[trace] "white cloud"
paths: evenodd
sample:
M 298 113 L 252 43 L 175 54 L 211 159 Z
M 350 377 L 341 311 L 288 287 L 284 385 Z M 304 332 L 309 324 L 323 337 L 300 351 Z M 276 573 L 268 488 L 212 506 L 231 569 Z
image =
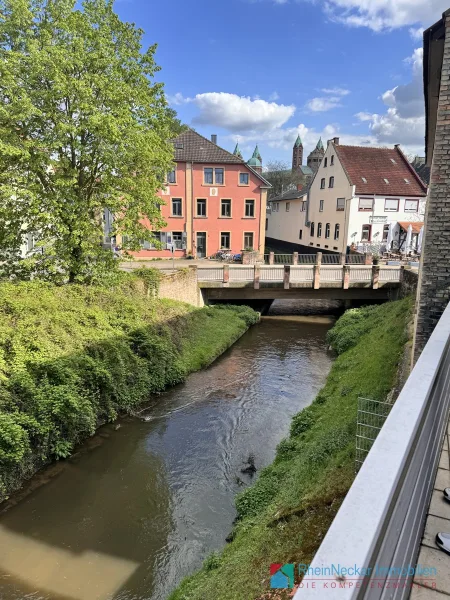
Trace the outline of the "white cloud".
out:
M 179 92 L 175 93 L 177 94 L 171 95 L 167 95 L 167 99 L 170 105 L 178 106 L 191 101 L 192 100 L 188 98 L 184 98 L 182 94 Z
M 279 95 L 277 91 L 274 91 L 269 97 L 269 101 L 273 102 L 279 99 Z
M 281 127 L 292 117 L 296 109 L 294 105 L 284 105 L 266 101 L 259 98 L 242 97 L 234 94 L 222 92 L 207 92 L 209 93 L 198 94 L 193 98 L 185 98 L 179 93 L 169 98 L 170 103 L 177 105 L 185 103 L 193 103 L 199 110 L 199 114 L 193 118 L 193 124 L 206 125 L 212 125 L 226 129 L 233 132 L 244 131 L 263 131 Z
M 350 94 L 350 90 L 342 88 L 336 87 L 332 88 L 323 88 L 321 91 L 325 94 L 329 94 L 335 96 L 345 96 L 349 94 Z
M 448 0 L 429 0 L 425 2 L 421 0 L 325 0 L 324 9 L 330 18 L 352 27 L 367 27 L 377 32 L 417 24 L 430 25 L 448 8 Z
M 414 41 L 422 41 L 424 28 L 423 27 L 419 27 L 415 28 L 412 27 L 408 29 L 411 37 Z
M 306 109 L 312 112 L 324 112 L 332 109 L 338 107 L 342 106 L 340 97 L 328 96 L 330 97 L 316 97 L 309 100 L 305 105 Z
M 425 123 L 422 81 L 422 67 L 423 51 L 419 47 L 404 61 L 412 66 L 412 79 L 410 83 L 398 86 L 383 93 L 381 97 L 384 103 L 388 108 L 384 114 L 361 112 L 356 115 L 361 122 L 369 122 L 369 128 L 379 144 L 387 144 L 400 143 L 411 151 L 423 153 Z

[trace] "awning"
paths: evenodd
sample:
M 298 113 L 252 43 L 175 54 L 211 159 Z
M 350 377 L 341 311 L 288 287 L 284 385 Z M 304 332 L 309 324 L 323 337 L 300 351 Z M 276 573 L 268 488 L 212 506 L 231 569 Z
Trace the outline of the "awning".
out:
M 424 225 L 424 223 L 422 222 L 398 222 L 401 228 L 403 228 L 406 232 L 411 224 L 412 230 L 412 234 L 419 234 L 421 229 Z

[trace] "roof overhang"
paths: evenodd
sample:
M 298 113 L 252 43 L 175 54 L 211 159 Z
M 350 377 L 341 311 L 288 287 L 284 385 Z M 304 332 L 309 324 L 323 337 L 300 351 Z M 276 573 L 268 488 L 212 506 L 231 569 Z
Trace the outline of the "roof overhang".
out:
M 442 66 L 445 36 L 445 12 L 443 18 L 426 30 L 423 35 L 424 44 L 423 63 L 424 92 L 425 100 L 425 109 L 426 123 L 425 142 L 426 162 L 427 166 L 431 166 L 433 155 L 437 118 L 437 113 L 439 97 Z

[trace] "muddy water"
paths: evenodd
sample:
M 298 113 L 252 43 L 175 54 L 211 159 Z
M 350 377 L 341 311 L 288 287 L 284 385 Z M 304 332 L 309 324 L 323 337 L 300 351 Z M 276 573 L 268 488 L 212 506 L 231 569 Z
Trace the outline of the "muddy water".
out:
M 0 516 L 0 600 L 64 600 L 164 600 L 184 576 L 194 571 L 212 551 L 222 548 L 235 516 L 233 496 L 252 481 L 252 476 L 241 472 L 252 454 L 257 470 L 272 462 L 277 444 L 288 433 L 291 416 L 310 403 L 326 377 L 332 361 L 326 350 L 325 335 L 332 322 L 329 318 L 280 315 L 265 318 L 207 370 L 193 375 L 186 382 L 151 400 L 141 418 L 128 418 L 105 428 L 61 468 L 58 474 Z

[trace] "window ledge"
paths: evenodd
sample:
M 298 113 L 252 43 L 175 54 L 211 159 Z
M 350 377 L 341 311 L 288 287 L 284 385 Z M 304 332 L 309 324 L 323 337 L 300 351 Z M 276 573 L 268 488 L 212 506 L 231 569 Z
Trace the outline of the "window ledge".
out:
M 226 216 L 221 216 L 217 218 L 222 219 L 231 219 L 234 217 L 230 216 L 228 217 Z
M 170 215 L 170 217 L 168 218 L 181 219 L 185 217 L 182 215 Z
M 256 217 L 253 217 L 245 216 L 243 217 L 242 218 L 242 219 L 251 220 L 256 220 Z
M 203 216 L 199 215 L 195 215 L 197 216 L 194 216 L 194 218 L 199 219 L 207 219 L 208 217 L 207 215 Z

